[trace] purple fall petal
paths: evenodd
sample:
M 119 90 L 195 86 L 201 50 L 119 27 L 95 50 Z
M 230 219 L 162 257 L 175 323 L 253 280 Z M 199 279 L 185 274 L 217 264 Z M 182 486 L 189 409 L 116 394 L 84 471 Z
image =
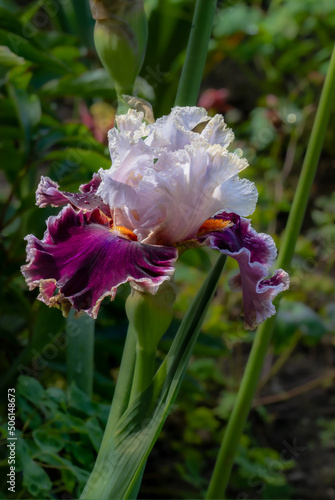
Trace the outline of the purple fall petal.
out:
M 79 189 L 81 193 L 74 193 L 59 191 L 59 184 L 47 177 L 42 176 L 36 192 L 36 204 L 42 208 L 48 205 L 57 207 L 67 205 L 69 202 L 74 208 L 85 210 L 92 210 L 98 208 L 107 215 L 110 215 L 110 208 L 102 201 L 101 197 L 96 194 L 98 188 L 101 182 L 100 174 L 94 174 L 92 179 L 89 183 L 81 185 Z
M 239 265 L 240 273 L 231 280 L 230 284 L 232 288 L 242 288 L 244 308 L 244 321 L 246 329 L 253 329 L 276 312 L 272 302 L 276 295 L 289 288 L 289 276 L 284 270 L 277 270 L 272 277 L 266 278 L 276 256 L 276 250 L 274 242 L 269 235 L 258 233 L 251 227 L 250 221 L 232 213 L 223 213 L 216 216 L 215 219 L 230 220 L 234 225 L 223 230 L 210 233 L 207 237 L 207 244 L 213 248 L 217 249 L 222 253 L 236 259 Z M 206 240 L 206 236 L 198 239 L 202 241 Z
M 170 277 L 174 271 L 173 265 L 177 257 L 177 250 L 172 247 L 146 245 L 120 237 L 110 227 L 108 218 L 97 209 L 91 212 L 76 211 L 70 206 L 66 206 L 57 217 L 50 217 L 47 222 L 47 230 L 42 241 L 31 235 L 27 236 L 27 264 L 21 268 L 30 289 L 40 286 L 40 294 L 38 298 L 47 304 L 68 309 L 70 304 L 78 311 L 84 311 L 95 319 L 102 300 L 109 295 L 113 299 L 119 285 L 128 281 L 134 281 L 151 293 L 155 293 L 162 282 Z M 54 295 L 57 287 L 59 292 Z

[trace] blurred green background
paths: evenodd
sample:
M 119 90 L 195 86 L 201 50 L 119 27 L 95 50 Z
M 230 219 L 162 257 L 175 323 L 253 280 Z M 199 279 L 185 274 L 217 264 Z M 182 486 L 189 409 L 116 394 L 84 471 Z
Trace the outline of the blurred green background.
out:
M 59 211 L 51 208 L 39 209 L 35 206 L 35 191 L 41 175 L 48 175 L 65 189 L 75 191 L 100 168 L 110 168 L 106 136 L 114 121 L 116 98 L 112 83 L 98 61 L 92 41 L 93 24 L 88 7 L 83 1 L 57 0 L 22 1 L 0 0 L 0 152 L 1 380 L 2 414 L 0 422 L 2 453 L 0 460 L 2 498 L 9 498 L 6 481 L 7 389 L 16 386 L 17 404 L 17 493 L 11 498 L 77 498 L 93 465 L 106 421 L 120 360 L 127 323 L 123 304 L 130 290 L 124 286 L 113 303 L 104 303 L 96 325 L 94 393 L 92 402 L 79 389 L 67 389 L 66 377 L 64 320 L 58 310 L 50 309 L 36 300 L 37 293 L 28 291 L 19 269 L 25 260 L 25 234 L 32 233 L 42 238 L 47 217 Z M 291 272 L 291 289 L 283 296 L 273 338 L 253 408 L 239 448 L 228 494 L 229 498 L 298 499 L 335 499 L 335 349 L 334 345 L 335 315 L 335 175 L 335 117 L 333 113 Z M 256 183 L 260 200 L 252 219 L 254 229 L 271 234 L 279 245 L 297 183 L 334 40 L 335 8 L 333 0 L 305 0 L 239 1 L 219 1 L 199 102 L 211 114 L 222 113 L 237 137 L 231 148 L 248 159 L 250 166 L 244 175 Z M 139 498 L 203 498 L 219 446 L 237 392 L 254 333 L 243 330 L 241 315 L 241 295 L 229 292 L 227 281 L 236 271 L 235 262 L 229 261 L 196 347 L 178 399 L 149 460 Z M 149 23 L 149 39 L 146 57 L 136 85 L 137 95 L 152 102 L 156 118 L 170 111 L 176 92 L 194 9 L 195 0 L 145 0 Z M 163 359 L 183 315 L 217 255 L 207 248 L 184 253 L 176 269 L 177 297 L 174 322 L 160 344 L 159 359 Z

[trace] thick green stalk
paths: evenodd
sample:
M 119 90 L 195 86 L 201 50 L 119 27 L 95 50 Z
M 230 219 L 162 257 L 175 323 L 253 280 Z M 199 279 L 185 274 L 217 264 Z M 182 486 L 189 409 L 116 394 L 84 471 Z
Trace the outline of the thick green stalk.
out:
M 301 173 L 286 227 L 280 253 L 277 260 L 277 266 L 282 267 L 288 267 L 294 253 L 295 246 L 301 227 L 304 217 L 312 185 L 317 168 L 331 112 L 334 108 L 333 103 L 335 92 L 335 47 L 334 47 L 317 111 L 305 157 Z
M 118 421 L 127 408 L 128 406 L 134 371 L 136 344 L 136 336 L 130 324 L 129 326 L 125 343 L 120 367 L 116 386 L 108 420 L 96 463 L 92 472 L 93 478 L 95 474 L 99 474 L 101 467 L 105 462 L 105 454 L 110 450 L 110 443 L 113 437 L 114 430 Z
M 131 324 L 129 326 L 124 347 L 123 353 L 116 386 L 109 416 L 102 441 L 97 459 L 90 477 L 81 498 L 85 498 L 85 492 L 87 488 L 92 488 L 91 483 L 95 485 L 93 488 L 95 491 L 104 479 L 104 476 L 109 469 L 108 458 L 113 440 L 114 432 L 118 422 L 128 406 L 134 371 L 136 347 L 136 337 Z
M 148 387 L 152 380 L 154 375 L 155 370 L 156 350 L 151 350 L 141 346 L 137 344 L 136 351 L 136 360 L 132 388 L 130 398 L 131 403 L 136 397 L 139 394 Z
M 74 382 L 77 386 L 91 398 L 93 385 L 93 372 L 94 350 L 94 337 L 95 321 L 85 314 L 78 319 L 74 318 L 74 310 L 71 309 L 66 325 L 67 345 L 66 352 L 67 378 L 69 387 Z
M 170 324 L 173 316 L 173 312 L 172 307 L 176 296 L 173 283 L 169 282 L 162 283 L 156 294 L 154 295 L 133 288 L 126 302 L 126 311 L 128 319 L 136 339 L 136 356 L 134 373 L 130 398 L 130 403 L 149 386 L 152 381 L 155 371 L 155 365 L 157 346 L 159 341 L 166 331 Z
M 257 330 L 254 342 L 240 387 L 235 405 L 228 423 L 215 466 L 207 494 L 206 499 L 219 499 L 224 498 L 235 456 L 242 432 L 249 413 L 271 337 L 275 320 L 274 316 L 268 320 Z M 311 135 L 294 199 L 288 220 L 283 241 L 277 261 L 277 267 L 289 267 L 304 216 L 311 188 L 316 171 L 333 103 L 333 97 L 335 93 L 335 47 L 331 59 L 325 83 L 322 92 Z
M 211 33 L 213 21 L 217 3 L 217 0 L 197 0 L 185 59 L 175 101 L 175 106 L 188 106 L 195 105 L 197 101 L 199 91 L 208 50 L 208 45 Z
M 104 437 L 103 442 L 108 442 L 109 437 L 108 434 L 108 429 L 112 429 L 115 427 L 116 423 L 122 415 L 128 406 L 134 372 L 136 353 L 136 337 L 131 324 L 129 325 L 124 347 L 123 353 L 116 385 L 108 421 Z

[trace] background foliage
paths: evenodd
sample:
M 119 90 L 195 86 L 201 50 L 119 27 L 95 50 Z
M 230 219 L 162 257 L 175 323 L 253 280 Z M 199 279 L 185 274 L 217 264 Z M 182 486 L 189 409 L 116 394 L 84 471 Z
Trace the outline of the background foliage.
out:
M 123 288 L 113 303 L 105 303 L 96 324 L 94 392 L 93 402 L 66 381 L 64 320 L 58 312 L 35 300 L 36 293 L 29 293 L 19 270 L 25 259 L 25 235 L 30 232 L 42 238 L 47 217 L 58 212 L 53 208 L 38 209 L 35 205 L 35 191 L 41 174 L 47 174 L 65 190 L 75 190 L 101 167 L 110 168 L 105 134 L 114 122 L 115 95 L 112 83 L 98 62 L 92 43 L 92 22 L 76 1 L 56 0 L 17 2 L 0 0 L 0 139 L 1 305 L 1 394 L 4 399 L 0 433 L 4 443 L 7 435 L 6 396 L 8 387 L 17 387 L 17 498 L 77 498 L 94 463 L 106 420 L 117 374 L 127 323 L 123 307 L 129 289 Z M 249 422 L 242 439 L 229 490 L 230 498 L 314 498 L 335 499 L 334 355 L 335 297 L 334 253 L 335 220 L 333 114 L 291 274 L 291 288 L 282 301 L 273 340 Z M 333 43 L 335 12 L 332 0 L 229 1 L 219 1 L 199 103 L 214 113 L 221 112 L 237 136 L 232 148 L 249 159 L 250 165 L 246 175 L 256 182 L 260 194 L 258 207 L 252 218 L 255 229 L 272 234 L 279 245 L 300 170 Z M 234 263 L 229 261 L 193 356 L 178 399 L 148 463 L 140 494 L 142 498 L 203 498 L 220 441 L 238 389 L 253 334 L 242 329 L 240 295 L 229 293 L 227 280 L 236 271 Z M 194 0 L 146 0 L 149 23 L 149 40 L 146 58 L 136 87 L 139 96 L 152 101 L 156 117 L 168 112 L 173 104 L 194 8 Z M 175 275 L 179 291 L 174 322 L 160 344 L 160 360 L 166 351 L 185 311 L 216 256 L 207 249 L 184 253 Z M 8 499 L 6 449 L 2 446 L 1 477 L 3 496 Z

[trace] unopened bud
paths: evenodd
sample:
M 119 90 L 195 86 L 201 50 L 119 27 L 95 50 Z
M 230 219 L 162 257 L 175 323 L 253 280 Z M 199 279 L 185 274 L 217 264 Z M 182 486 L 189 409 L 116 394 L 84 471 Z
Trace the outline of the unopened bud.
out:
M 90 4 L 93 17 L 96 21 L 94 35 L 95 44 L 97 52 L 105 68 L 109 73 L 114 81 L 115 88 L 118 94 L 125 93 L 132 93 L 134 83 L 143 63 L 148 35 L 148 29 L 143 0 L 90 0 Z

